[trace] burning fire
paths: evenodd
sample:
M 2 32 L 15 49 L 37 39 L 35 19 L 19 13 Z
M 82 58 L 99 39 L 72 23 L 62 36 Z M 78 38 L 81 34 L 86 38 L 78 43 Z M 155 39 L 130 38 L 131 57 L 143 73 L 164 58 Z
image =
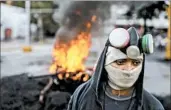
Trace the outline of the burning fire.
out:
M 85 72 L 86 69 L 84 63 L 89 53 L 89 49 L 91 44 L 91 36 L 90 32 L 92 25 L 92 23 L 96 21 L 96 17 L 94 14 L 91 18 L 91 22 L 86 23 L 85 25 L 87 30 L 85 31 L 80 32 L 74 39 L 67 43 L 57 41 L 54 46 L 52 54 L 53 58 L 53 62 L 49 69 L 49 72 L 52 74 L 57 74 L 57 77 L 62 80 L 62 79 L 67 78 L 72 78 L 72 80 L 79 80 L 82 78 L 83 81 L 87 81 L 89 79 L 89 75 L 86 73 Z
M 94 14 L 91 19 L 92 22 L 95 22 L 97 18 L 96 14 L 95 16 Z
M 87 57 L 89 53 L 90 43 L 91 37 L 90 33 L 82 32 L 76 37 L 76 38 L 72 40 L 68 43 L 56 42 L 54 47 L 52 55 L 54 60 L 51 66 L 50 65 L 49 71 L 50 73 L 55 74 L 58 72 L 74 73 L 79 72 L 85 71 L 85 69 L 84 62 Z M 66 77 L 69 77 L 69 74 L 66 74 Z

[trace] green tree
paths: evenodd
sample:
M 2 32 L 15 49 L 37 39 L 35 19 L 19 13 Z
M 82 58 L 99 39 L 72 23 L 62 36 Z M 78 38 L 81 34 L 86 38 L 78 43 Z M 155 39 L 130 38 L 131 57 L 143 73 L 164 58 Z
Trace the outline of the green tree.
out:
M 37 12 L 31 13 L 31 23 L 36 23 L 37 25 L 37 17 L 36 19 L 35 14 L 37 14 L 41 17 L 42 17 L 43 22 L 43 26 L 44 34 L 54 35 L 59 26 L 59 24 L 55 23 L 52 18 L 53 11 L 52 12 L 46 13 L 48 12 L 44 13 L 35 13 Z M 52 11 L 54 7 L 53 1 L 31 1 L 31 10 L 46 9 L 52 9 Z M 13 1 L 13 5 L 16 6 L 20 7 L 25 8 L 25 1 Z
M 148 19 L 152 19 L 153 17 L 157 17 L 155 18 L 159 17 L 159 13 L 162 11 L 165 11 L 166 7 L 166 5 L 164 1 L 158 1 L 158 2 L 150 4 L 151 5 L 144 6 L 137 11 L 137 15 L 139 15 L 136 17 L 141 18 L 145 19 L 144 20 L 144 27 L 145 31 L 144 29 L 144 35 L 147 31 L 146 20 Z
M 154 17 L 158 18 L 161 11 L 165 11 L 166 5 L 164 1 L 150 1 L 152 2 L 148 2 L 148 4 L 144 3 L 145 4 L 140 7 L 136 8 L 135 8 L 137 4 L 137 2 L 134 2 L 134 4 L 132 4 L 126 14 L 125 14 L 128 19 L 130 19 L 134 16 L 132 15 L 135 14 L 137 15 L 137 18 L 143 18 L 144 20 L 144 27 L 145 31 L 144 29 L 144 35 L 147 31 L 147 25 L 146 23 L 147 19 L 152 19 Z

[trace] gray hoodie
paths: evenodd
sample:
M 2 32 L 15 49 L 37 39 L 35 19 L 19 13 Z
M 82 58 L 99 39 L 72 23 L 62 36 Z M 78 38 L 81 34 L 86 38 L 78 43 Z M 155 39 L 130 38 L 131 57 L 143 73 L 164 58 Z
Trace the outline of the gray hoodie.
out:
M 74 93 L 71 97 L 70 102 L 69 100 L 68 110 L 105 110 L 105 106 L 104 103 L 105 99 L 100 97 L 101 96 L 100 94 L 105 92 L 103 88 L 103 84 L 108 80 L 106 71 L 104 68 L 105 59 L 107 50 L 109 45 L 109 41 L 107 41 L 104 49 L 102 52 L 97 64 L 96 69 L 92 77 L 86 82 L 82 84 L 76 89 Z M 134 106 L 132 107 L 127 107 L 130 108 L 126 110 L 164 110 L 164 109 L 161 103 L 152 95 L 145 90 L 143 88 L 144 67 L 145 61 L 145 56 L 144 54 L 143 64 L 141 72 L 138 79 L 134 85 L 135 91 L 136 91 L 133 103 Z M 113 110 L 122 110 L 124 109 L 119 109 L 113 108 Z M 120 103 L 119 106 L 124 106 L 124 104 Z

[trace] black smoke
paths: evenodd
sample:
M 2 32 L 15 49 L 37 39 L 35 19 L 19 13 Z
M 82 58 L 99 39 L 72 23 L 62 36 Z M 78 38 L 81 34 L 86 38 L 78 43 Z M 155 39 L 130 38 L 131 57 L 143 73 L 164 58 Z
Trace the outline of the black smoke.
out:
M 85 31 L 89 30 L 87 31 L 91 32 L 93 28 L 94 29 L 99 28 L 99 23 L 104 21 L 105 19 L 109 18 L 110 12 L 110 2 L 106 1 L 107 2 L 101 1 L 73 1 L 67 8 L 65 12 L 64 10 L 64 15 L 62 21 L 62 25 L 59 29 L 56 34 L 56 39 L 60 41 L 64 41 L 66 42 L 71 40 L 80 32 Z M 92 17 L 92 16 L 96 16 L 96 21 L 94 22 L 91 21 Z M 87 23 L 89 23 L 91 24 L 91 28 L 89 29 L 87 29 Z

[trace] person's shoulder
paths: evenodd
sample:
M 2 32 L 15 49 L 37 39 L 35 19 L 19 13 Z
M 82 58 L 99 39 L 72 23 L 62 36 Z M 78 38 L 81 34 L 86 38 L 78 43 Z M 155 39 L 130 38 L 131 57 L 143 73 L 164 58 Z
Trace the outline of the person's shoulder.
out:
M 79 104 L 77 103 L 80 103 L 80 99 L 81 100 L 83 95 L 84 95 L 86 89 L 89 84 L 90 83 L 86 82 L 82 84 L 76 88 L 76 89 L 70 98 L 70 101 L 69 101 L 67 110 L 76 110 L 77 107 L 78 109 Z
M 160 101 L 156 98 L 150 93 L 147 91 L 145 90 L 143 91 L 144 95 L 144 100 L 147 105 L 148 103 L 148 108 L 150 108 L 150 110 L 164 110 L 164 108 Z
M 82 84 L 77 87 L 73 94 L 73 96 L 77 96 L 77 95 L 81 96 L 81 94 L 85 93 L 85 92 L 88 88 L 90 84 L 88 80 L 87 82 L 86 82 Z

